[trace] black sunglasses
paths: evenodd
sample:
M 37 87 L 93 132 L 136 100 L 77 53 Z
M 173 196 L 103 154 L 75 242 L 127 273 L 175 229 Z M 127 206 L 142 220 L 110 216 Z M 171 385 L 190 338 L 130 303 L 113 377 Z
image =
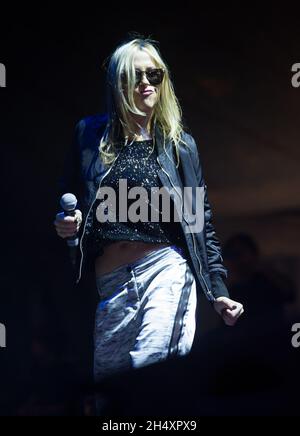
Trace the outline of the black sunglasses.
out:
M 138 86 L 142 79 L 144 73 L 145 74 L 146 74 L 147 79 L 152 86 L 156 86 L 162 83 L 164 76 L 164 70 L 160 68 L 155 68 L 157 69 L 147 69 L 146 71 L 142 71 L 138 69 L 135 70 L 135 75 L 136 79 L 135 82 L 135 86 Z M 123 82 L 126 83 L 127 79 L 125 73 L 122 73 L 121 77 Z

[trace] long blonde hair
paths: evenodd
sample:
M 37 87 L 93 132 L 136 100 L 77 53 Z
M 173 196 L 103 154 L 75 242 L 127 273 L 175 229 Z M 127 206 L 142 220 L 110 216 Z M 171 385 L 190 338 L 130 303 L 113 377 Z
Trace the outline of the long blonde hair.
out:
M 100 157 L 105 164 L 110 164 L 115 160 L 116 154 L 116 144 L 120 142 L 124 129 L 130 132 L 132 128 L 132 120 L 129 113 L 143 116 L 145 113 L 139 110 L 134 101 L 135 75 L 134 64 L 133 60 L 135 55 L 138 50 L 144 50 L 152 59 L 157 68 L 162 68 L 164 71 L 164 77 L 162 82 L 158 89 L 158 99 L 154 109 L 151 123 L 152 133 L 156 124 L 161 130 L 164 138 L 168 141 L 172 141 L 176 149 L 177 161 L 179 166 L 179 151 L 178 147 L 180 142 L 184 142 L 182 138 L 183 127 L 182 122 L 182 111 L 178 100 L 175 94 L 173 85 L 170 79 L 170 73 L 167 65 L 163 60 L 157 47 L 154 41 L 147 38 L 135 38 L 118 46 L 109 59 L 107 70 L 106 86 L 107 98 L 107 109 L 108 121 L 99 146 Z M 127 79 L 127 91 L 125 95 L 123 89 L 122 76 L 125 72 Z

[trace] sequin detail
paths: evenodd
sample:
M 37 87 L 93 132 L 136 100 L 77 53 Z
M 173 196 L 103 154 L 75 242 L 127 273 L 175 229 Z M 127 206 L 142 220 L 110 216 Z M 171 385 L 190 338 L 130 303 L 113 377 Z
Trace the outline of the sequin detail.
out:
M 116 218 L 116 222 L 107 221 L 105 222 L 99 222 L 97 212 L 97 208 L 103 206 L 103 200 L 97 198 L 92 209 L 92 230 L 91 235 L 96 253 L 101 254 L 101 250 L 97 250 L 113 241 L 120 240 L 142 241 L 152 243 L 168 243 L 175 244 L 180 246 L 184 246 L 184 238 L 180 222 L 174 222 L 174 203 L 171 198 L 170 206 L 170 222 L 163 222 L 161 212 L 161 200 L 157 208 L 151 201 L 151 188 L 155 190 L 160 189 L 162 185 L 157 173 L 160 168 L 157 160 L 157 153 L 152 140 L 145 140 L 143 141 L 136 141 L 122 147 L 119 155 L 113 166 L 112 170 L 106 175 L 102 181 L 100 190 L 104 187 L 108 187 L 112 188 L 116 194 L 116 199 L 115 203 L 110 203 L 106 196 L 105 203 L 111 212 Z M 132 204 L 139 198 L 148 203 L 148 220 L 144 222 L 142 221 L 132 222 L 128 218 L 126 222 L 119 222 L 119 183 L 120 179 L 126 179 L 127 183 L 127 213 Z M 133 199 L 128 198 L 128 191 L 134 187 L 144 187 L 147 193 L 147 196 L 137 196 L 135 194 Z M 159 217 L 159 222 L 151 221 L 151 211 L 152 207 L 156 211 Z

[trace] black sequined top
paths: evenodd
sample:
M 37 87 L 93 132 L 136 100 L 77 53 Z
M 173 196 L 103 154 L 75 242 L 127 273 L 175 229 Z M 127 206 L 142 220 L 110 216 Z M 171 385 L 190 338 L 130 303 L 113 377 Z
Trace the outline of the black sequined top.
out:
M 168 195 L 170 207 L 164 208 L 171 215 L 162 215 L 162 201 L 155 200 L 155 194 L 163 186 L 157 174 L 160 167 L 157 161 L 157 153 L 152 140 L 136 141 L 122 147 L 120 153 L 111 170 L 103 179 L 91 212 L 92 216 L 92 227 L 91 236 L 93 240 L 94 256 L 98 256 L 102 254 L 103 247 L 113 241 L 127 240 L 154 243 L 171 243 L 184 249 L 185 238 L 179 221 L 174 221 L 175 212 L 173 199 Z M 114 188 L 110 192 L 108 188 Z M 132 189 L 132 195 L 128 192 Z M 108 195 L 104 195 L 107 191 Z

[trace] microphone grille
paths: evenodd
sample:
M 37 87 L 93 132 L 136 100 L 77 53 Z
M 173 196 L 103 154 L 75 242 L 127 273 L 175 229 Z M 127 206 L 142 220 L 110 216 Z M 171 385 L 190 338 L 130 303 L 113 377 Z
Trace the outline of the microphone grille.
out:
M 63 210 L 66 211 L 70 211 L 75 210 L 77 203 L 77 199 L 75 195 L 71 193 L 67 193 L 61 196 L 60 204 Z

